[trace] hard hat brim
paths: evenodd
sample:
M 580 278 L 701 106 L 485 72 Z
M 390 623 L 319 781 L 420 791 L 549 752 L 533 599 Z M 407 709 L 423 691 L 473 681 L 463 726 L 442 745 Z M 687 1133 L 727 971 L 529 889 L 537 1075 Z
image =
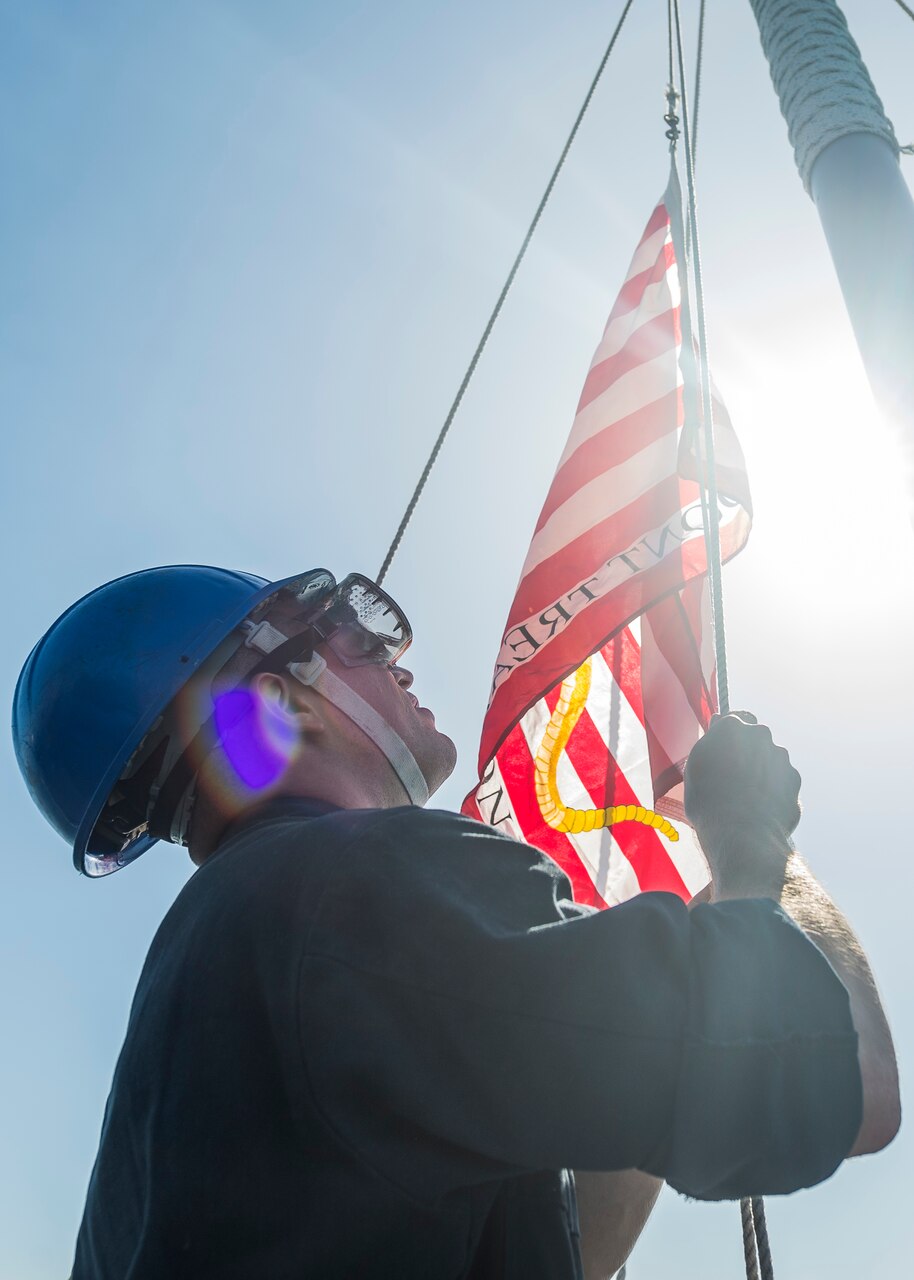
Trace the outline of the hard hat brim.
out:
M 145 833 L 118 852 L 96 852 L 91 849 L 92 836 L 110 796 L 128 763 L 156 721 L 166 710 L 177 694 L 172 690 L 161 704 L 153 706 L 135 724 L 113 757 L 84 813 L 73 843 L 73 863 L 78 872 L 92 878 L 98 878 L 109 874 L 134 861 L 158 841 Z M 265 585 L 241 602 L 235 611 L 222 618 L 208 631 L 203 634 L 187 654 L 187 680 L 191 679 L 220 645 L 257 607 L 284 588 L 300 581 L 305 574 L 300 573 Z

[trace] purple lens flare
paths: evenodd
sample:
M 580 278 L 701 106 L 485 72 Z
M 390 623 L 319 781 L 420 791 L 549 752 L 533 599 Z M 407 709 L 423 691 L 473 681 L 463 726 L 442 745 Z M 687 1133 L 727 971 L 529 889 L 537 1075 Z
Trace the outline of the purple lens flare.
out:
M 237 688 L 218 695 L 214 702 L 214 720 L 223 753 L 241 782 L 252 791 L 263 790 L 279 780 L 287 769 L 295 750 L 297 739 L 294 723 L 277 707 L 270 702 L 256 697 L 248 688 Z

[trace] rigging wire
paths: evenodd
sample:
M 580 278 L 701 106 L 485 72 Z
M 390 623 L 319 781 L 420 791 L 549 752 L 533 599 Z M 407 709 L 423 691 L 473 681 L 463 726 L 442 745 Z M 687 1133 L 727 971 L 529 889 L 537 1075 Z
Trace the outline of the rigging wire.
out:
M 714 456 L 713 415 L 708 354 L 708 345 L 699 239 L 697 225 L 697 205 L 691 141 L 691 133 L 679 5 L 679 0 L 671 0 L 675 28 L 682 107 L 683 138 L 688 198 L 690 255 L 695 294 L 700 383 L 703 408 L 704 452 L 707 469 L 706 486 L 709 524 L 708 573 L 711 595 L 717 665 L 718 702 L 720 714 L 729 712 L 729 689 L 721 583 L 720 521 Z
M 706 0 L 701 0 L 700 4 L 697 42 L 691 129 L 691 141 L 693 168 L 697 162 L 697 152 L 698 120 L 703 54 L 706 4 Z
M 756 1225 L 753 1210 L 753 1200 L 744 1197 L 740 1202 L 740 1207 L 743 1241 L 744 1256 L 747 1280 L 760 1280 L 758 1249 L 756 1235 Z
M 719 711 L 725 715 L 729 709 L 729 688 L 723 606 L 720 525 L 714 450 L 713 411 L 699 237 L 698 232 L 693 125 L 698 117 L 690 115 L 685 70 L 679 0 L 667 0 L 670 19 L 669 43 L 672 51 L 674 27 L 682 108 L 682 123 L 688 199 L 688 220 L 687 237 L 697 320 L 699 377 L 702 406 L 703 446 L 698 452 L 703 471 L 704 493 L 703 508 L 716 659 Z M 747 1280 L 773 1280 L 773 1269 L 768 1238 L 764 1200 L 760 1197 L 741 1199 L 740 1207 Z M 696 90 L 700 87 L 701 48 L 703 41 L 704 2 L 701 5 Z M 670 92 L 676 92 L 671 77 Z
M 753 1197 L 751 1201 L 752 1213 L 758 1251 L 761 1279 L 768 1280 L 773 1276 L 773 1270 L 767 1226 L 764 1199 L 760 1197 Z
M 902 0 L 895 0 L 896 4 L 911 18 L 914 19 L 914 11 Z
M 499 295 L 461 382 L 376 578 L 378 585 L 382 584 L 415 509 L 490 335 L 566 159 L 634 0 L 627 0 L 567 138 Z

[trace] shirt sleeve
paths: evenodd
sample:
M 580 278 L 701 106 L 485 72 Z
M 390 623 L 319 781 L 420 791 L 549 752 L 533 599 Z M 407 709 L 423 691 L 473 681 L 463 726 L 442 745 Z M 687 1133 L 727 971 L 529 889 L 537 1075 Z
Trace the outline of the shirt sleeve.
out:
M 609 911 L 564 921 L 560 904 L 568 883 L 550 860 L 478 823 L 443 812 L 395 811 L 373 823 L 345 856 L 313 915 L 298 989 L 302 1056 L 312 1098 L 341 1141 L 378 1172 L 421 1200 L 432 1200 L 459 1185 L 541 1168 L 644 1169 L 696 1199 L 717 1199 L 790 1191 L 828 1177 L 851 1148 L 861 1120 L 861 1087 L 847 993 L 823 956 L 771 901 L 753 900 L 700 907 L 691 912 L 672 894 L 647 894 Z

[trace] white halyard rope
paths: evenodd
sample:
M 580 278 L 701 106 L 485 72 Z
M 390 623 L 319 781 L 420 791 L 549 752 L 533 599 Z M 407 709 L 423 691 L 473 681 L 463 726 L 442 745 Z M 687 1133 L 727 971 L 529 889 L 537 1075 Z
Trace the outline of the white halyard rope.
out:
M 750 0 L 757 20 L 763 46 L 805 188 L 810 193 L 810 174 L 817 158 L 830 143 L 848 134 L 867 133 L 882 137 L 898 155 L 899 148 L 895 134 L 844 17 L 834 0 Z

